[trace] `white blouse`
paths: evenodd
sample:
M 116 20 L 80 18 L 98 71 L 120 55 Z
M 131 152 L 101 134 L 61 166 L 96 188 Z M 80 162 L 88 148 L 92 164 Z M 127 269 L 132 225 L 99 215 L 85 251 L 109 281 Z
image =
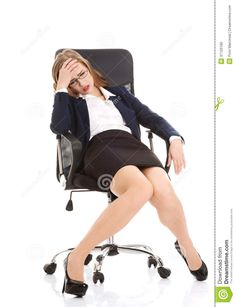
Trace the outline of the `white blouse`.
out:
M 106 100 L 105 101 L 99 97 L 89 94 L 83 95 L 79 95 L 86 100 L 87 105 L 89 114 L 90 126 L 90 139 L 97 134 L 107 130 L 113 129 L 117 129 L 126 131 L 131 133 L 130 128 L 126 126 L 126 124 L 119 111 L 114 105 L 114 103 L 108 98 L 111 96 L 116 96 L 100 86 L 100 91 L 101 91 Z

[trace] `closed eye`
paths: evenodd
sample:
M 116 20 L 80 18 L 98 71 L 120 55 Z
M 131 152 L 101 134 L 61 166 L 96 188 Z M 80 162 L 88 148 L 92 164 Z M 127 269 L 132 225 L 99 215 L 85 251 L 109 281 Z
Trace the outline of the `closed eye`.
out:
M 83 77 L 82 78 L 85 76 L 86 72 L 84 71 L 82 72 L 78 75 L 79 78 Z
M 74 83 L 78 80 L 77 79 L 73 79 L 72 81 L 71 79 L 70 85 L 76 84 Z

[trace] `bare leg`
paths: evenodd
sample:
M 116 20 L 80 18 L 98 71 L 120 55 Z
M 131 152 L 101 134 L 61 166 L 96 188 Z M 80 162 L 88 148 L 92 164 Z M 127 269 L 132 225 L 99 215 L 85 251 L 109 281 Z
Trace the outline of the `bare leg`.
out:
M 89 252 L 97 245 L 123 228 L 142 207 L 152 196 L 153 192 L 152 184 L 147 179 L 137 167 L 132 165 L 121 168 L 115 175 L 111 187 L 112 192 L 119 197 L 108 206 L 102 213 L 95 222 L 84 238 L 69 256 L 68 267 L 68 273 L 71 279 L 82 281 L 84 281 L 83 274 L 84 261 Z
M 166 173 L 162 168 L 156 167 L 150 167 L 152 168 L 147 168 L 142 171 L 143 173 L 152 184 L 153 186 L 153 196 L 149 201 L 156 209 L 162 224 L 169 228 L 170 231 L 174 234 L 178 241 L 185 256 L 188 263 L 190 269 L 193 270 L 199 269 L 201 265 L 201 260 L 195 248 L 194 247 L 188 232 L 186 221 L 183 209 L 181 203 L 176 194 Z

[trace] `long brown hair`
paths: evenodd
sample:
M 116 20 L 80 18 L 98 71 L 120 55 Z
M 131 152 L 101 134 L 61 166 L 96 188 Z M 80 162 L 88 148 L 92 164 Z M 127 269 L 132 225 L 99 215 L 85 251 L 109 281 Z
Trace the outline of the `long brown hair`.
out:
M 93 67 L 88 60 L 83 57 L 76 51 L 72 49 L 64 49 L 64 50 L 58 53 L 55 59 L 52 69 L 52 75 L 54 82 L 53 86 L 55 91 L 55 89 L 56 89 L 59 76 L 59 72 L 64 62 L 69 58 L 75 59 L 82 64 L 86 66 L 92 76 L 94 80 L 94 85 L 97 87 L 103 87 L 108 86 L 108 83 L 104 76 L 99 72 L 95 69 Z

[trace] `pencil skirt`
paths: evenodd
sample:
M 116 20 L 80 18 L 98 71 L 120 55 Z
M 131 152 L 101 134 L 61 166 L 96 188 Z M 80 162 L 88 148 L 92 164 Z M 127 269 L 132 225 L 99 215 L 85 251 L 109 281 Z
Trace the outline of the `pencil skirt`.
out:
M 113 129 L 104 131 L 94 136 L 89 142 L 84 158 L 83 165 L 83 173 L 86 175 L 91 177 L 96 180 L 98 184 L 107 186 L 111 181 L 114 176 L 119 169 L 127 165 L 136 165 L 140 170 L 143 168 L 156 166 L 165 169 L 164 167 L 158 158 L 146 145 L 136 138 L 131 133 L 121 130 Z

